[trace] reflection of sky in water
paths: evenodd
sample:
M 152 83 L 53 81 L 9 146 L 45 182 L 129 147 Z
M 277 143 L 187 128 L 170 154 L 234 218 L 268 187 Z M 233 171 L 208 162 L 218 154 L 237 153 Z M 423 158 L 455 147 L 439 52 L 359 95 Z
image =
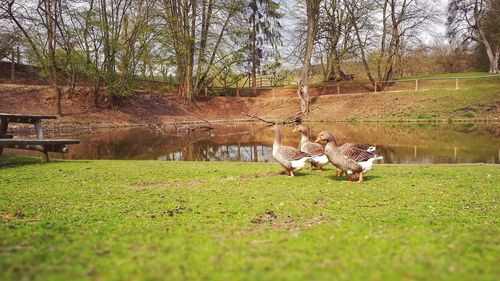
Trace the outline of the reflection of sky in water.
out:
M 439 151 L 443 155 L 432 155 L 433 151 L 429 149 L 416 147 L 404 147 L 378 146 L 378 155 L 384 156 L 384 160 L 378 161 L 378 163 L 396 164 L 416 164 L 451 163 L 455 164 L 468 163 L 487 163 L 492 164 L 499 163 L 500 153 L 500 148 L 498 154 L 484 157 L 471 157 L 461 156 L 461 150 L 457 148 L 448 149 Z M 158 156 L 156 160 L 165 161 L 231 161 L 254 162 L 274 162 L 271 156 L 272 146 L 266 146 L 258 145 L 255 147 L 251 145 L 219 145 L 217 146 L 208 146 L 193 158 L 186 155 L 185 151 L 175 151 L 168 154 Z M 467 151 L 468 156 L 475 151 Z
M 253 162 L 271 162 L 274 160 L 271 158 L 272 146 L 254 145 L 233 145 L 221 145 L 217 147 L 210 146 L 198 155 L 198 159 L 186 159 L 185 153 L 182 151 L 177 151 L 164 155 L 159 156 L 156 160 L 165 161 L 172 161 L 170 160 L 179 161 L 187 160 L 208 161 L 230 161 Z
M 51 158 L 78 159 L 123 159 L 177 161 L 232 161 L 255 162 L 272 162 L 271 152 L 274 135 L 271 131 L 259 124 L 217 126 L 212 132 L 197 132 L 190 134 L 160 133 L 142 128 L 123 129 L 63 136 L 81 138 L 81 145 L 70 146 L 70 153 L 64 155 L 51 153 Z M 442 163 L 500 163 L 500 128 L 494 124 L 489 125 L 479 124 L 394 124 L 357 124 L 335 123 L 309 123 L 313 138 L 319 131 L 327 130 L 335 134 L 339 143 L 350 142 L 376 144 L 378 154 L 385 158 L 377 163 L 423 164 Z M 298 134 L 292 132 L 293 127 L 281 127 L 284 144 L 297 147 L 300 138 Z M 14 153 L 18 155 L 32 155 L 39 156 L 37 152 L 20 150 L 6 149 L 5 153 Z

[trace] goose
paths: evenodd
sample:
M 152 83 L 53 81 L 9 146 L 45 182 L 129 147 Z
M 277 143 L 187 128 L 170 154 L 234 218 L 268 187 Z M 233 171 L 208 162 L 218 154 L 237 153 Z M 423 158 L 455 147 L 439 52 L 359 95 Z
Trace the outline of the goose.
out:
M 330 162 L 325 154 L 325 148 L 320 144 L 311 141 L 309 137 L 309 132 L 307 128 L 301 125 L 299 125 L 294 128 L 293 132 L 301 132 L 301 139 L 299 147 L 299 150 L 309 154 L 313 157 L 310 162 L 312 167 L 318 168 L 322 171 L 324 166 Z
M 275 137 L 272 150 L 272 155 L 275 160 L 284 168 L 289 176 L 293 177 L 295 172 L 303 168 L 306 162 L 309 162 L 312 158 L 312 156 L 295 148 L 289 146 L 285 146 L 281 145 L 281 133 L 277 126 L 273 126 L 271 129 L 275 132 Z
M 363 181 L 363 175 L 370 171 L 374 161 L 383 159 L 383 156 L 378 156 L 372 152 L 360 149 L 354 146 L 351 146 L 346 149 L 342 149 L 338 147 L 334 136 L 327 132 L 324 131 L 319 133 L 315 142 L 326 142 L 325 148 L 325 152 L 330 162 L 342 172 L 346 172 L 348 181 L 352 181 L 357 178 L 359 182 Z
M 332 141 L 336 147 L 338 147 L 341 152 L 345 155 L 349 157 L 350 157 L 356 154 L 358 150 L 362 150 L 373 153 L 376 151 L 376 147 L 367 144 L 345 143 L 339 146 L 338 145 L 336 138 L 332 135 L 331 134 L 332 140 Z M 336 176 L 339 177 L 345 172 L 337 168 L 336 171 Z M 327 134 L 329 132 L 323 131 Z

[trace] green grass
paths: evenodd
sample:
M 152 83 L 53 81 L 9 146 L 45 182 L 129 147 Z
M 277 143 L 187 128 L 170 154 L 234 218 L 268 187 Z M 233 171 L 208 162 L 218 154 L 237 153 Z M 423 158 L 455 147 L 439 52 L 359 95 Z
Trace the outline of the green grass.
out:
M 427 75 L 423 75 L 405 76 L 396 78 L 396 80 L 399 79 L 408 79 L 427 78 L 452 78 L 456 77 L 461 78 L 466 77 L 485 76 L 496 75 L 486 72 L 464 72 L 462 73 L 444 73 Z
M 398 108 L 394 107 L 387 110 L 388 114 L 392 114 L 396 117 L 390 118 L 383 117 L 386 119 L 396 120 L 405 119 L 421 119 L 422 116 L 430 117 L 430 119 L 437 120 L 450 118 L 455 119 L 483 119 L 498 120 L 498 115 L 491 111 L 491 107 L 496 103 L 500 101 L 500 78 L 491 78 L 487 79 L 470 79 L 459 82 L 460 88 L 457 90 L 453 89 L 454 82 L 444 89 L 437 89 L 442 82 L 428 81 L 421 83 L 421 88 L 424 90 L 403 92 L 388 92 L 383 94 L 396 99 L 410 99 L 407 105 Z
M 497 204 L 499 196 L 500 176 L 498 166 L 476 165 L 387 166 L 378 164 L 362 184 L 343 182 L 332 177 L 334 170 L 301 172 L 295 179 L 280 175 L 280 168 L 276 164 L 136 161 L 55 161 L 42 165 L 32 159 L 0 157 L 0 280 L 200 280 L 438 280 L 495 280 L 499 279 L 499 215 Z

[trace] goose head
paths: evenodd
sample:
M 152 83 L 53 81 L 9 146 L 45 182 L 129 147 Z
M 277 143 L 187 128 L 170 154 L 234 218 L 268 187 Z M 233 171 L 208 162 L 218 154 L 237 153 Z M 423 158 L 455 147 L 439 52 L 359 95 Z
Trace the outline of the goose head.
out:
M 304 134 L 307 135 L 308 133 L 308 129 L 305 127 L 301 125 L 299 125 L 295 127 L 292 131 L 293 132 L 301 132 L 299 133 Z
M 269 130 L 276 132 L 279 132 L 279 129 L 277 125 L 273 125 L 271 126 L 270 126 Z
M 317 143 L 328 143 L 333 141 L 336 142 L 335 137 L 329 133 L 325 131 L 323 131 L 319 133 L 316 140 L 314 141 Z

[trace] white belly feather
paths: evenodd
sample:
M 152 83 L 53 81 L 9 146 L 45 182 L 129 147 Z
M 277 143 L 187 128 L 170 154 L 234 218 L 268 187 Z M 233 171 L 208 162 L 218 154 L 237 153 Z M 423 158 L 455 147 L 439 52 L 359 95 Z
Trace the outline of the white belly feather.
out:
M 314 156 L 312 159 L 313 162 L 317 163 L 317 165 L 323 166 L 327 164 L 328 164 L 329 161 L 326 155 L 322 155 L 320 156 Z
M 298 160 L 292 160 L 291 162 L 291 166 L 294 171 L 296 171 L 301 169 L 306 165 L 304 164 L 310 160 L 310 158 L 309 157 L 305 157 Z
M 373 163 L 374 161 L 383 159 L 383 156 L 379 156 L 372 158 L 367 160 L 367 161 L 358 162 L 358 163 L 362 168 L 363 173 L 366 173 L 372 169 Z

